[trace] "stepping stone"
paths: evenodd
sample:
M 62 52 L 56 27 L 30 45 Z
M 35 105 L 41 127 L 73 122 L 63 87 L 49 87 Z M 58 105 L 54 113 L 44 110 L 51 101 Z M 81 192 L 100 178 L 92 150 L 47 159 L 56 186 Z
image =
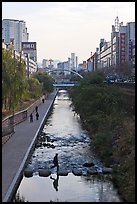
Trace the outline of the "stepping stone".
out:
M 72 169 L 72 173 L 77 176 L 81 176 L 82 174 L 82 170 L 78 169 Z
M 47 169 L 40 169 L 39 172 L 39 176 L 46 177 L 48 177 L 51 173 L 51 171 Z
M 26 168 L 24 171 L 24 176 L 27 177 L 32 177 L 33 175 L 33 170 L 30 168 Z
M 98 173 L 103 173 L 103 171 L 102 167 L 101 167 L 97 165 L 94 166 L 94 167 Z
M 88 169 L 87 172 L 89 174 L 98 174 L 98 172 L 94 169 Z
M 58 170 L 58 175 L 61 176 L 67 176 L 68 175 L 68 171 L 66 170 L 61 169 L 63 170 Z
M 113 169 L 109 167 L 103 167 L 102 169 L 103 173 L 112 173 L 112 171 Z
M 82 165 L 85 167 L 90 167 L 94 166 L 94 163 L 92 162 L 89 163 L 87 162 Z

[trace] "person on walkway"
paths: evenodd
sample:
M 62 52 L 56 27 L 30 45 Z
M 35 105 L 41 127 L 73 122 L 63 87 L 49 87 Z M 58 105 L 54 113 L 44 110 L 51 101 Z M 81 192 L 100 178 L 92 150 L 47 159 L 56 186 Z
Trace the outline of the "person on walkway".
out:
M 44 98 L 42 98 L 42 102 L 44 103 Z
M 31 112 L 30 117 L 30 122 L 33 122 L 33 116 Z
M 57 168 L 57 172 L 59 169 L 58 159 L 58 155 L 57 152 L 53 159 L 53 164 L 55 165 L 50 168 L 58 167 Z
M 59 176 L 57 172 L 57 178 L 56 179 L 51 176 L 50 175 L 50 179 L 54 180 L 53 183 L 53 185 L 56 191 L 58 191 L 58 184 Z
M 36 120 L 40 119 L 39 118 L 39 114 L 40 113 L 36 112 Z
M 38 112 L 38 106 L 36 106 L 35 109 L 36 112 Z

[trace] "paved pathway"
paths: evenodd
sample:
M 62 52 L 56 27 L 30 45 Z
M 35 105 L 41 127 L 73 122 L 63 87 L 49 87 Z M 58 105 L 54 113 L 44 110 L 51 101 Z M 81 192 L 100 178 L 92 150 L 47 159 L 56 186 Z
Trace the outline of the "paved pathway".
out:
M 39 115 L 39 120 L 36 120 L 35 113 L 36 112 L 33 113 L 34 117 L 34 121 L 30 124 L 29 118 L 21 123 L 15 126 L 15 132 L 7 142 L 3 145 L 2 146 L 2 201 L 5 202 L 9 202 L 12 197 L 13 193 L 15 190 L 18 184 L 21 179 L 20 176 L 21 176 L 23 171 L 24 165 L 32 147 L 39 131 L 41 130 L 40 128 L 42 124 L 44 121 L 45 116 L 46 116 L 56 94 L 56 92 L 54 92 L 50 94 L 45 102 L 40 104 L 38 108 Z

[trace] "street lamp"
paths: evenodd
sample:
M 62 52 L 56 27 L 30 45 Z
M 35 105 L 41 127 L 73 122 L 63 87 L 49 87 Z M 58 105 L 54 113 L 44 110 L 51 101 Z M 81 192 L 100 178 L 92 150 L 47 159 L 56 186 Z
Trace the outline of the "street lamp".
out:
M 14 64 L 13 62 L 14 69 L 14 73 L 13 71 L 14 76 L 13 91 L 13 106 L 12 115 L 11 119 L 12 117 L 10 124 L 12 125 L 13 131 L 14 132 L 16 131 L 14 131 L 15 117 L 15 106 L 14 108 L 15 104 L 14 102 L 15 100 L 15 84 L 16 86 L 15 82 L 15 78 L 16 74 L 15 76 L 16 70 L 15 58 L 16 59 L 15 53 L 15 49 L 14 51 L 14 59 L 13 57 L 14 61 L 13 60 Z M 20 51 L 19 61 L 18 68 L 21 66 L 21 53 Z
M 13 130 L 14 133 L 14 106 L 15 92 L 15 49 L 14 52 L 14 65 L 13 63 L 14 67 L 14 77 L 13 90 L 13 107 L 12 120 L 11 122 Z

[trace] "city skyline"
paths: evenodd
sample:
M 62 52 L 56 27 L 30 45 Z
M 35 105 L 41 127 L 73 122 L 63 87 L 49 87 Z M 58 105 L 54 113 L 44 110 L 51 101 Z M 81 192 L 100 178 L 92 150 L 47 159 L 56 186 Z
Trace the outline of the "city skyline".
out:
M 128 22 L 135 22 L 135 2 L 2 2 L 2 19 L 11 19 L 24 20 L 26 23 L 27 30 L 29 34 L 29 41 L 33 41 L 37 42 L 37 48 L 38 62 L 41 63 L 43 59 L 52 59 L 56 60 L 65 61 L 70 57 L 71 53 L 75 53 L 78 58 L 78 63 L 81 63 L 89 58 L 91 52 L 94 53 L 96 49 L 99 45 L 100 39 L 103 38 L 107 41 L 110 41 L 111 35 L 112 25 L 114 25 L 116 16 L 120 17 L 119 18 L 119 22 L 123 22 L 123 26 Z

